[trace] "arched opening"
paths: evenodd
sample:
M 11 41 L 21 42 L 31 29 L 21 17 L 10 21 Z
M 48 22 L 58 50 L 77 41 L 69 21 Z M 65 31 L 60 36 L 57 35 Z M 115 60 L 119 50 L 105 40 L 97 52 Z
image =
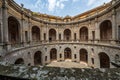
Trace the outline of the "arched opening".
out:
M 50 59 L 51 61 L 56 60 L 57 60 L 57 50 L 54 48 L 50 50 Z
M 20 25 L 17 19 L 11 16 L 11 17 L 8 18 L 8 31 L 9 41 L 12 45 L 13 44 L 20 42 L 20 30 L 19 32 L 20 28 Z
M 102 52 L 100 53 L 99 54 L 100 64 L 100 68 L 110 68 L 110 61 L 109 57 L 106 53 Z
M 66 48 L 64 51 L 64 59 L 71 59 L 72 57 L 71 49 L 70 48 Z
M 69 29 L 65 29 L 64 32 L 64 40 L 68 40 L 66 41 L 71 40 L 71 31 Z
M 24 60 L 21 58 L 20 58 L 16 60 L 14 64 L 18 64 L 16 65 L 20 64 L 24 64 Z
M 56 40 L 56 30 L 54 29 L 50 29 L 49 32 L 49 41 L 52 41 Z
M 111 21 L 107 20 L 103 21 L 100 25 L 100 39 L 103 40 L 108 40 L 112 39 L 112 25 Z
M 81 42 L 82 41 L 87 41 L 88 39 L 88 28 L 84 27 L 82 27 L 79 32 Z
M 37 51 L 34 55 L 34 65 L 42 65 L 42 52 L 41 51 Z
M 36 42 L 36 41 L 40 41 L 40 31 L 39 27 L 35 26 L 33 26 L 32 29 L 32 40 Z
M 79 53 L 80 57 L 80 61 L 86 62 L 87 64 L 88 60 L 88 53 L 86 49 L 80 49 Z

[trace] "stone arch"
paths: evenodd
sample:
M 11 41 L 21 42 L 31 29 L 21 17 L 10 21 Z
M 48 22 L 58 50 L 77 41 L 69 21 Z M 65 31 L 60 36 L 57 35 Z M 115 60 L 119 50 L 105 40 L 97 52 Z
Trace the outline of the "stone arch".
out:
M 82 61 L 88 63 L 88 53 L 86 49 L 80 49 L 79 53 L 80 57 L 80 61 Z
M 69 29 L 65 29 L 64 32 L 64 40 L 68 40 L 66 41 L 71 40 L 71 30 Z
M 85 41 L 89 40 L 88 39 L 88 28 L 86 27 L 82 27 L 81 29 L 80 27 L 79 34 L 80 40 Z
M 106 53 L 102 52 L 100 53 L 99 54 L 100 66 L 100 68 L 110 68 L 110 61 L 109 57 Z
M 56 40 L 56 30 L 54 29 L 50 29 L 49 32 L 49 41 L 52 41 Z
M 40 41 L 40 28 L 37 26 L 33 26 L 32 29 L 32 40 L 35 41 Z
M 71 49 L 67 47 L 67 48 L 64 49 L 64 59 L 72 59 L 72 53 Z
M 19 64 L 24 64 L 24 60 L 22 58 L 18 58 L 15 62 L 14 64 L 18 65 Z
M 34 65 L 42 65 L 42 52 L 41 51 L 37 51 L 36 53 L 35 51 L 34 58 Z
M 16 43 L 20 42 L 20 23 L 19 22 L 15 17 L 11 16 L 9 17 L 8 18 L 8 30 L 9 42 L 12 44 L 16 44 Z
M 56 60 L 57 60 L 57 49 L 53 48 L 50 50 L 50 59 L 51 61 Z
M 112 39 L 112 24 L 110 20 L 107 20 L 103 21 L 100 25 L 100 39 L 103 40 L 108 40 Z

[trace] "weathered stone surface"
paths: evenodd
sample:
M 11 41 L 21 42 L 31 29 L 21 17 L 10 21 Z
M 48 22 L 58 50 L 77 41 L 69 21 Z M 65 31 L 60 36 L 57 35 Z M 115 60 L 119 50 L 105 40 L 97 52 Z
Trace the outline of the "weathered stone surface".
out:
M 32 67 L 21 65 L 11 65 L 7 66 L 3 65 L 0 65 L 0 75 L 12 76 L 13 77 L 25 78 L 33 80 L 120 80 L 120 70 L 119 68 L 105 69 L 86 69 L 70 68 L 62 68 L 52 67 L 48 67 L 30 66 Z

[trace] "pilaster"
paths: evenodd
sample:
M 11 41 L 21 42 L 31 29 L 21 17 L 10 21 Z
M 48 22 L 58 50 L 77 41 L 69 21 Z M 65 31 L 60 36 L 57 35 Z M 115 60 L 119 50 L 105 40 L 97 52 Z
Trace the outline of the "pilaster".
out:
M 112 11 L 112 42 L 110 43 L 115 44 L 116 43 L 115 40 L 117 40 L 117 31 L 116 27 L 117 29 L 116 24 L 116 12 L 114 8 Z
M 25 18 L 24 20 L 23 8 L 23 6 L 25 5 L 21 4 L 22 9 L 21 16 L 21 28 L 20 26 L 21 30 L 20 28 L 21 32 L 21 35 L 20 33 L 21 37 L 21 41 L 20 41 L 24 47 L 25 43 L 24 45 L 25 41 L 25 37 L 24 26 L 24 22 Z
M 98 20 L 99 19 L 95 18 L 95 43 L 99 43 L 98 42 L 100 39 L 100 29 L 98 24 Z
M 1 0 L 3 1 L 2 4 L 2 19 L 3 23 L 2 21 L 3 25 L 3 37 L 4 49 L 7 50 L 11 47 L 8 46 L 9 39 L 8 38 L 8 15 L 7 10 L 8 12 L 8 8 L 7 5 L 8 7 L 7 0 Z

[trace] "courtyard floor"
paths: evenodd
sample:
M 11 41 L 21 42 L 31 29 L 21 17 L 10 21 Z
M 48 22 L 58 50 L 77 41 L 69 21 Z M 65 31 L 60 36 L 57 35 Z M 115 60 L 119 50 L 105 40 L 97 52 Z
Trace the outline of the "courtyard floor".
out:
M 88 63 L 82 62 L 77 63 L 79 62 L 73 62 L 70 60 L 66 60 L 64 61 L 59 61 L 61 62 L 55 61 L 53 61 L 49 64 L 46 66 L 53 67 L 57 67 L 70 68 L 89 68 L 87 64 Z

